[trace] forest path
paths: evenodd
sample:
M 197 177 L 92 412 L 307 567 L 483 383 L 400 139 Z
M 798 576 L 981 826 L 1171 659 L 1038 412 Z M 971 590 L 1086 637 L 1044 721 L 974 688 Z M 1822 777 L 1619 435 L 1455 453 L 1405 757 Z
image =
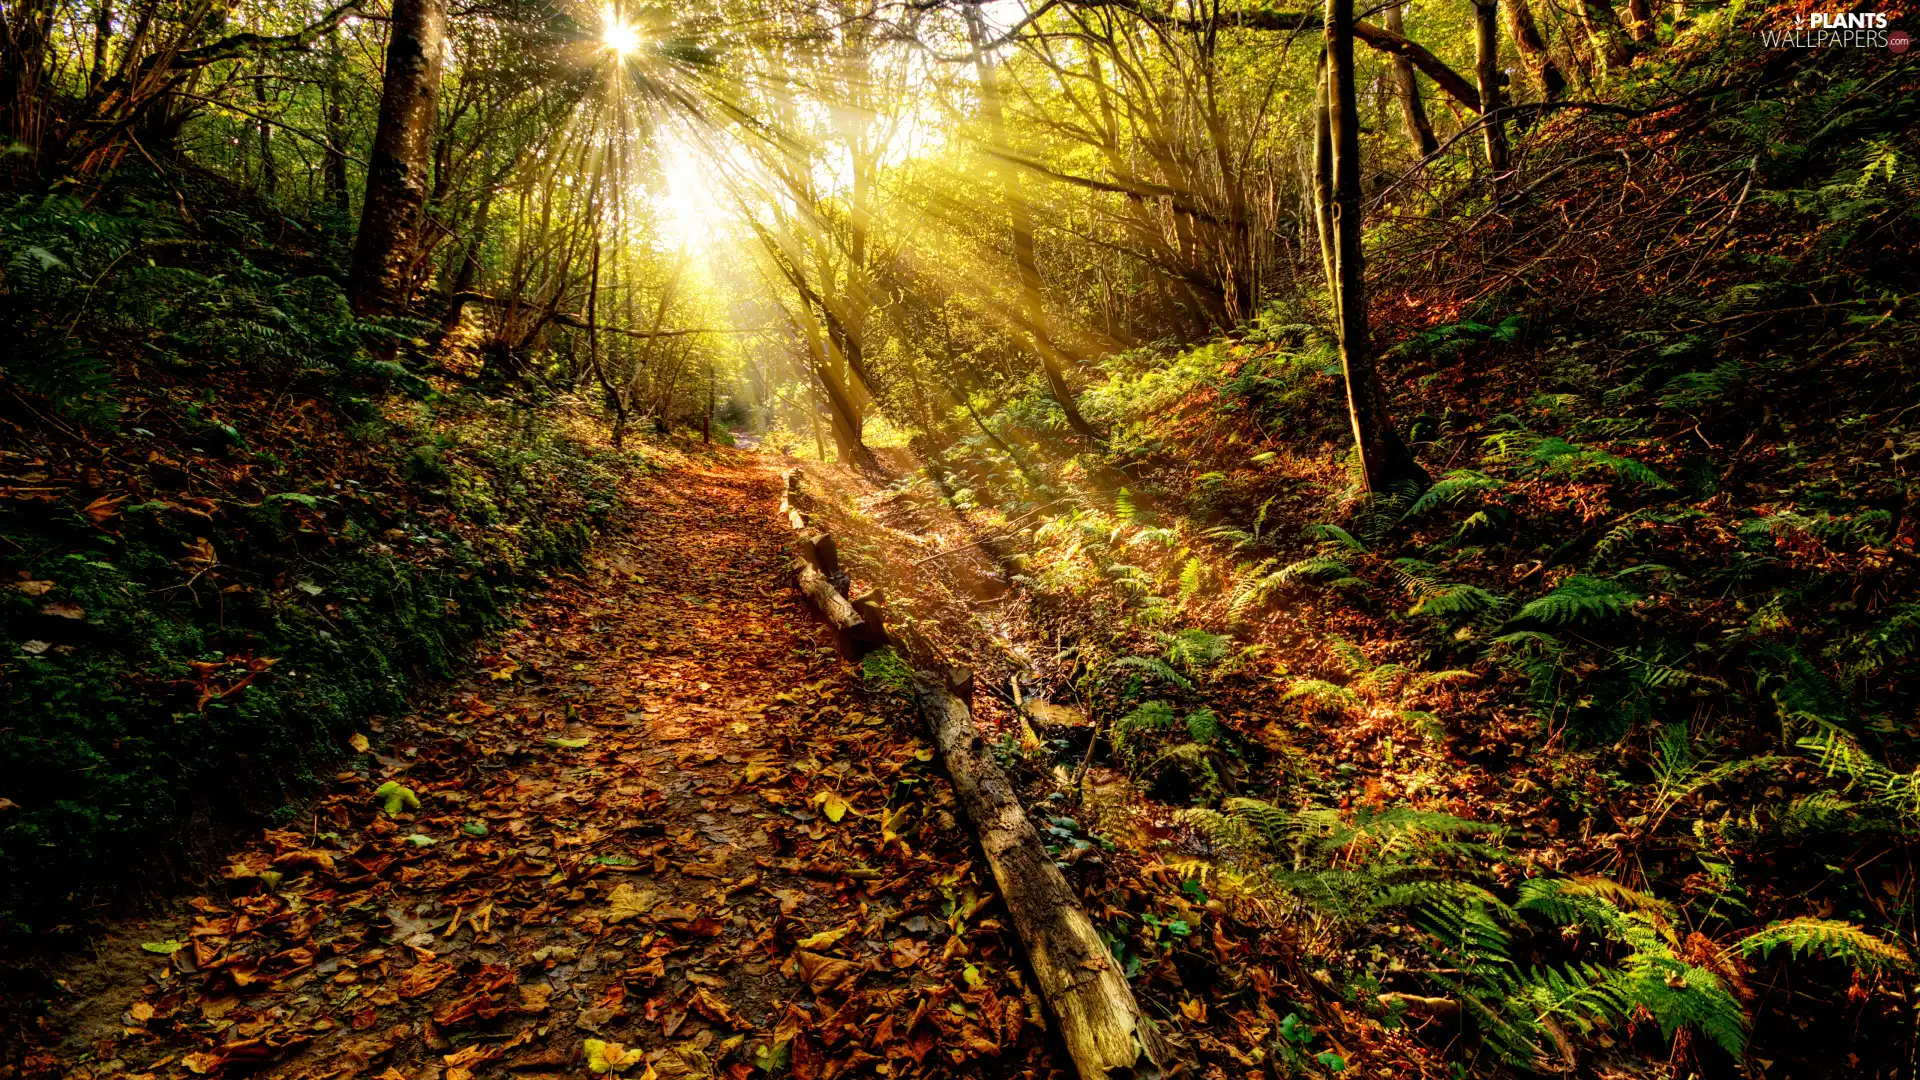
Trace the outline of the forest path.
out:
M 112 927 L 71 971 L 23 1074 L 177 1079 L 224 1075 L 432 1080 L 623 1073 L 630 1077 L 744 1076 L 783 1063 L 801 1080 L 842 1075 L 1045 1075 L 1054 1070 L 1017 957 L 945 785 L 903 702 L 869 693 L 796 600 L 788 578 L 775 463 L 756 454 L 717 450 L 636 485 L 621 518 L 577 572 L 560 574 L 518 610 L 522 625 L 481 645 L 469 674 L 424 697 L 419 714 L 384 723 L 305 817 L 233 854 L 224 879 L 169 913 Z M 406 786 L 421 805 L 390 816 L 379 804 L 386 783 Z

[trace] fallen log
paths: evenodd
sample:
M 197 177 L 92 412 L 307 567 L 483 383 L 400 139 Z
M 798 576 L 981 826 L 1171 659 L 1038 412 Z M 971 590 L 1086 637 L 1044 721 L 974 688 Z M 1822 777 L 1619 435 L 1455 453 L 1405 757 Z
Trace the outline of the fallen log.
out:
M 820 568 L 803 556 L 795 555 L 792 566 L 798 588 L 809 603 L 839 632 L 854 640 L 864 642 L 871 641 L 873 636 L 867 622 Z
M 1169 1073 L 1170 1051 L 1152 1022 L 1142 1013 L 1125 978 L 1023 810 L 1013 789 L 976 730 L 966 698 L 971 698 L 971 674 L 958 667 L 945 678 L 922 671 L 915 692 L 919 711 L 935 740 L 961 806 L 974 827 L 1004 902 L 1027 951 L 1043 997 L 1053 1013 L 1081 1080 L 1140 1080 Z

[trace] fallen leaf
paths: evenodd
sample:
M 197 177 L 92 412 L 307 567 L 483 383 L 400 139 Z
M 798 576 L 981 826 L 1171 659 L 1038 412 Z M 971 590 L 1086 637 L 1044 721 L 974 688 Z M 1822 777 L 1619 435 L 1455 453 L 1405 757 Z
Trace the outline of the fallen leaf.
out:
M 422 806 L 414 790 L 389 779 L 374 791 L 374 797 L 381 805 L 384 812 L 390 817 L 396 816 L 404 808 L 418 811 Z
M 85 610 L 79 606 L 70 602 L 58 601 L 48 603 L 42 606 L 41 610 L 43 614 L 71 620 L 83 620 L 86 616 Z
M 30 597 L 39 597 L 54 588 L 56 583 L 52 580 L 40 579 L 15 582 L 10 587 Z
M 797 944 L 799 948 L 810 950 L 818 950 L 830 947 L 848 935 L 853 930 L 853 926 L 849 924 L 838 929 L 819 932 L 800 940 Z
M 663 898 L 651 889 L 637 889 L 631 884 L 623 883 L 615 888 L 608 898 L 609 908 L 602 918 L 606 924 L 616 924 L 628 918 L 644 915 L 658 905 Z
M 637 1049 L 629 1050 L 618 1043 L 588 1038 L 584 1043 L 587 1065 L 591 1072 L 598 1074 L 623 1071 L 637 1063 L 644 1057 L 644 1053 Z
M 145 951 L 160 955 L 171 955 L 186 947 L 186 942 L 172 939 L 162 941 L 142 943 L 140 947 Z
M 421 997 L 437 988 L 455 973 L 457 965 L 430 959 L 417 964 L 402 975 L 397 991 L 399 997 L 406 999 Z
M 357 733 L 349 737 L 348 744 L 355 752 L 364 754 L 370 752 L 370 743 L 365 735 Z
M 798 978 L 817 994 L 850 983 L 863 970 L 857 963 L 802 950 L 795 953 Z
M 850 803 L 836 791 L 824 791 L 815 795 L 812 801 L 815 806 L 819 807 L 830 822 L 839 823 L 851 807 Z

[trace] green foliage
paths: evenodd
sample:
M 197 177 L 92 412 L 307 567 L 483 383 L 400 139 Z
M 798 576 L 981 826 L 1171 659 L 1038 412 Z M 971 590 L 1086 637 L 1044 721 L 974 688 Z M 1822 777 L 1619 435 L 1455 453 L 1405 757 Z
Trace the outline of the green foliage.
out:
M 1791 956 L 1816 955 L 1843 961 L 1857 970 L 1873 972 L 1911 970 L 1911 961 L 1906 949 L 1898 944 L 1885 941 L 1848 922 L 1808 917 L 1776 922 L 1740 940 L 1734 948 L 1743 955 L 1769 957 L 1777 949 L 1785 947 Z
M 1143 736 L 1173 729 L 1178 719 L 1175 709 L 1165 701 L 1154 700 L 1145 702 L 1113 722 L 1110 735 L 1114 746 L 1123 756 L 1131 756 Z
M 913 670 L 893 646 L 887 645 L 866 654 L 861 660 L 861 670 L 863 679 L 870 691 L 906 695 L 912 692 L 914 680 Z
M 1580 626 L 1623 615 L 1642 597 L 1614 581 L 1574 574 L 1546 594 L 1524 605 L 1515 615 L 1516 619 L 1558 626 Z
M 1173 668 L 1164 660 L 1158 657 L 1130 655 L 1116 659 L 1109 663 L 1109 668 L 1130 669 L 1139 670 L 1180 687 L 1192 687 L 1191 681 Z
M 1457 469 L 1449 472 L 1431 485 L 1407 508 L 1404 517 L 1411 519 L 1421 518 L 1438 509 L 1454 507 L 1475 497 L 1504 490 L 1505 484 L 1501 481 L 1478 471 L 1467 469 Z

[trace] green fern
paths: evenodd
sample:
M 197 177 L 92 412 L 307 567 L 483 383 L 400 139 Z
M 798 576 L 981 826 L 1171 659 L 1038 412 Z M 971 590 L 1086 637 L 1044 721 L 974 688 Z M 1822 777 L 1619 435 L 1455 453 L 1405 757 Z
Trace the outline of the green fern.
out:
M 1177 715 L 1171 705 L 1163 701 L 1156 700 L 1143 703 L 1113 722 L 1110 737 L 1115 749 L 1124 755 L 1129 754 L 1140 738 L 1147 734 L 1161 732 L 1173 728 L 1177 721 Z
M 1478 495 L 1501 491 L 1505 486 L 1502 481 L 1475 470 L 1460 469 L 1451 471 L 1435 482 L 1410 505 L 1403 516 L 1408 520 L 1417 519 L 1441 507 L 1451 507 Z
M 1614 581 L 1576 575 L 1566 579 L 1549 593 L 1526 604 L 1516 613 L 1516 619 L 1561 626 L 1587 624 L 1624 614 L 1643 597 Z
M 1178 686 L 1189 688 L 1193 685 L 1188 678 L 1174 669 L 1164 660 L 1158 657 L 1130 655 L 1111 661 L 1108 666 L 1112 668 L 1123 668 L 1140 670 Z
M 1911 961 L 1905 947 L 1876 937 L 1851 922 L 1803 917 L 1776 922 L 1740 940 L 1734 947 L 1741 955 L 1769 958 L 1775 950 L 1784 946 L 1791 956 L 1818 955 L 1841 960 L 1860 970 L 1875 972 L 1911 970 Z
M 1188 715 L 1183 722 L 1193 743 L 1203 746 L 1211 746 L 1224 740 L 1227 734 L 1227 729 L 1213 710 L 1208 708 L 1202 708 Z

